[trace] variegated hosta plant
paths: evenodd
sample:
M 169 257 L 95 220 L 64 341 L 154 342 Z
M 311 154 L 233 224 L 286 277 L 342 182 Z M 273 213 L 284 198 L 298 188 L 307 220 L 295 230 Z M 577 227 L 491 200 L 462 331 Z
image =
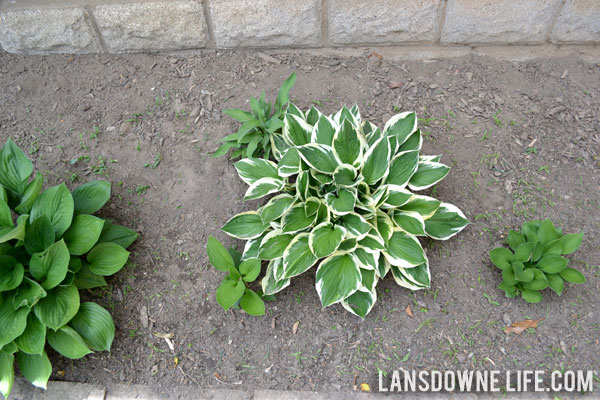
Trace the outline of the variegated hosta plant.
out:
M 289 285 L 291 279 L 316 266 L 316 287 L 323 308 L 339 302 L 350 312 L 364 318 L 376 302 L 376 283 L 391 271 L 394 279 L 400 286 L 415 290 L 429 287 L 431 278 L 427 256 L 418 237 L 446 240 L 461 231 L 468 223 L 463 213 L 455 206 L 425 195 L 415 193 L 435 185 L 447 175 L 451 168 L 439 162 L 440 156 L 420 156 L 422 141 L 415 113 L 409 112 L 396 115 L 381 129 L 368 121 L 362 121 L 357 106 L 350 109 L 345 107 L 333 116 L 323 115 L 313 107 L 305 114 L 298 110 L 285 116 L 281 142 L 272 144 L 277 162 L 254 158 L 243 159 L 235 164 L 239 176 L 249 185 L 244 199 L 256 199 L 276 193 L 265 205 L 257 210 L 238 214 L 228 221 L 222 230 L 234 237 L 247 240 L 242 259 L 258 258 L 269 262 L 262 284 L 264 295 L 274 294 Z

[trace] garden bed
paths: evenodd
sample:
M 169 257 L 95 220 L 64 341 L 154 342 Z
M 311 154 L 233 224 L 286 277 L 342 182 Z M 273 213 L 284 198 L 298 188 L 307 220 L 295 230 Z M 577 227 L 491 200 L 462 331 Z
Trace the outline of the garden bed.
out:
M 49 185 L 65 179 L 70 187 L 98 177 L 113 183 L 113 198 L 100 214 L 139 231 L 143 236 L 131 247 L 132 255 L 126 268 L 109 280 L 109 289 L 87 294 L 112 312 L 117 330 L 111 353 L 96 353 L 79 360 L 67 360 L 50 351 L 54 371 L 51 379 L 95 383 L 128 383 L 162 385 L 188 384 L 211 388 L 252 388 L 302 390 L 352 390 L 357 382 L 376 384 L 377 371 L 396 369 L 600 369 L 600 314 L 600 275 L 598 237 L 600 226 L 600 67 L 575 58 L 518 62 L 469 57 L 430 62 L 399 62 L 382 59 L 376 54 L 350 58 L 293 53 L 209 52 L 197 55 L 65 56 L 40 57 L 0 54 L 0 140 L 11 137 L 30 157 Z M 227 158 L 210 158 L 220 138 L 238 129 L 237 123 L 221 113 L 224 108 L 249 108 L 247 99 L 264 88 L 272 100 L 280 84 L 294 70 L 299 75 L 290 97 L 302 110 L 315 105 L 328 114 L 344 105 L 359 104 L 363 117 L 381 125 L 399 111 L 416 110 L 424 136 L 423 154 L 439 154 L 452 171 L 435 189 L 438 197 L 461 208 L 473 224 L 447 242 L 424 242 L 432 272 L 432 289 L 413 293 L 397 286 L 389 276 L 378 287 L 378 302 L 364 321 L 335 305 L 322 311 L 311 273 L 296 279 L 268 305 L 265 317 L 252 317 L 235 310 L 224 313 L 213 296 L 223 274 L 209 266 L 205 246 L 209 234 L 230 245 L 240 245 L 219 230 L 233 214 L 256 208 L 259 202 L 241 202 L 246 187 Z M 546 289 L 542 303 L 531 305 L 520 299 L 508 299 L 496 287 L 501 281 L 500 271 L 489 262 L 488 251 L 503 243 L 507 231 L 530 218 L 551 218 L 568 233 L 585 232 L 583 243 L 570 262 L 588 278 L 584 285 L 569 285 L 560 298 Z M 513 321 L 545 318 L 539 326 L 518 336 L 502 331 Z

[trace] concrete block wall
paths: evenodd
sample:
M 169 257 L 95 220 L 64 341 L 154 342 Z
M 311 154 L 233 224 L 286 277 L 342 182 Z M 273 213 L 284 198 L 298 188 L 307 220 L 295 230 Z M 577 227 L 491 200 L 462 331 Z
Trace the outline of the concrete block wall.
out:
M 496 45 L 583 44 L 600 45 L 600 0 L 0 0 L 0 45 L 6 52 L 36 54 L 61 53 L 118 53 L 217 48 L 317 48 L 369 46 L 436 45 L 452 47 L 458 45 Z

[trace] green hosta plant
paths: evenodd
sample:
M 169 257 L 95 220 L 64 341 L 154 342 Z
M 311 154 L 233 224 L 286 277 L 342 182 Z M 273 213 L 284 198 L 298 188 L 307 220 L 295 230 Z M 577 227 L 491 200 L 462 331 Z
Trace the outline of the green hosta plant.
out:
M 494 249 L 489 253 L 492 263 L 501 270 L 503 282 L 497 287 L 504 291 L 507 298 L 514 298 L 520 294 L 528 303 L 539 303 L 542 299 L 541 290 L 549 287 L 560 296 L 564 289 L 564 282 L 579 283 L 585 283 L 585 277 L 577 270 L 567 267 L 569 260 L 563 256 L 574 252 L 580 245 L 584 235 L 583 233 L 563 235 L 562 230 L 555 227 L 551 220 L 547 219 L 543 221 L 536 220 L 524 223 L 520 232 L 511 230 L 507 238 L 510 249 L 502 247 Z
M 94 351 L 109 350 L 115 333 L 115 327 L 109 312 L 94 302 L 80 303 L 79 290 L 107 285 L 104 277 L 116 273 L 127 261 L 129 254 L 125 249 L 138 237 L 136 232 L 92 215 L 109 200 L 111 188 L 108 182 L 96 181 L 83 184 L 71 192 L 62 184 L 42 190 L 43 176 L 37 173 L 32 180 L 33 165 L 16 145 L 9 139 L 0 151 L 0 392 L 6 397 L 10 393 L 14 378 L 13 364 L 16 359 L 22 374 L 36 386 L 44 388 L 51 373 L 51 364 L 45 351 L 46 343 L 65 357 L 78 359 Z
M 227 250 L 219 241 L 212 236 L 208 236 L 207 251 L 209 260 L 214 267 L 219 270 L 227 273 L 221 284 L 216 292 L 216 298 L 221 307 L 226 311 L 232 307 L 239 306 L 250 315 L 265 315 L 265 306 L 261 296 L 246 286 L 256 280 L 261 271 L 261 262 L 257 259 L 251 259 L 241 260 L 242 254 L 234 249 Z
M 233 150 L 229 158 L 234 159 L 240 157 L 262 157 L 269 160 L 273 141 L 279 141 L 283 124 L 283 118 L 288 107 L 289 97 L 289 92 L 296 80 L 296 73 L 294 72 L 284 82 L 279 91 L 274 105 L 265 101 L 265 92 L 263 91 L 259 99 L 250 97 L 250 112 L 237 109 L 227 109 L 224 113 L 242 123 L 238 131 L 229 135 L 222 139 L 222 144 L 212 156 L 218 157 L 226 154 L 231 148 Z
M 376 283 L 390 271 L 398 285 L 414 290 L 430 287 L 429 263 L 418 237 L 446 240 L 458 233 L 469 223 L 457 207 L 425 195 L 414 193 L 432 187 L 446 176 L 450 168 L 440 162 L 440 156 L 420 156 L 422 141 L 415 113 L 402 113 L 391 118 L 382 129 L 367 121 L 362 121 L 357 107 L 343 108 L 333 116 L 323 115 L 314 106 L 306 114 L 291 105 L 283 120 L 282 141 L 273 143 L 273 152 L 277 162 L 255 158 L 242 159 L 235 164 L 238 174 L 249 186 L 245 196 L 247 200 L 274 195 L 265 205 L 255 211 L 244 212 L 231 218 L 222 229 L 235 238 L 248 240 L 241 260 L 259 259 L 268 262 L 262 286 L 265 295 L 274 294 L 289 285 L 290 279 L 316 266 L 316 288 L 323 307 L 338 303 L 354 314 L 364 318 L 376 302 Z

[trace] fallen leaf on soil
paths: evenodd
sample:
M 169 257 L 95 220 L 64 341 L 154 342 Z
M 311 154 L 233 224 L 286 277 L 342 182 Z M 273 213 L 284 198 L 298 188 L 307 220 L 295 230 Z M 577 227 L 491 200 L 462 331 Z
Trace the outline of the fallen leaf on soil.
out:
M 411 309 L 410 305 L 407 305 L 407 307 L 405 309 L 406 314 L 410 317 L 412 318 L 414 317 Z
M 544 318 L 540 318 L 542 319 L 534 320 L 526 320 L 515 322 L 505 328 L 505 333 L 510 334 L 511 332 L 516 334 L 520 334 L 524 331 L 529 328 L 537 328 L 538 323 L 544 320 Z
M 364 392 L 371 392 L 371 389 L 369 384 L 365 383 L 361 383 L 360 386 L 361 391 Z
M 172 333 L 167 333 L 155 332 L 153 335 L 158 338 L 168 339 L 173 338 L 174 334 Z
M 57 373 L 58 376 L 63 377 L 65 376 L 65 371 L 63 370 L 58 370 Z
M 297 331 L 299 325 L 299 321 L 297 321 L 293 324 L 292 329 L 292 333 L 295 335 Z
M 380 54 L 374 51 L 368 56 L 368 58 L 373 57 L 375 57 L 379 59 L 380 60 L 384 59 L 382 58 L 384 57 Z
M 402 86 L 402 82 L 397 82 L 393 81 L 389 83 L 389 88 L 392 89 L 400 88 Z

